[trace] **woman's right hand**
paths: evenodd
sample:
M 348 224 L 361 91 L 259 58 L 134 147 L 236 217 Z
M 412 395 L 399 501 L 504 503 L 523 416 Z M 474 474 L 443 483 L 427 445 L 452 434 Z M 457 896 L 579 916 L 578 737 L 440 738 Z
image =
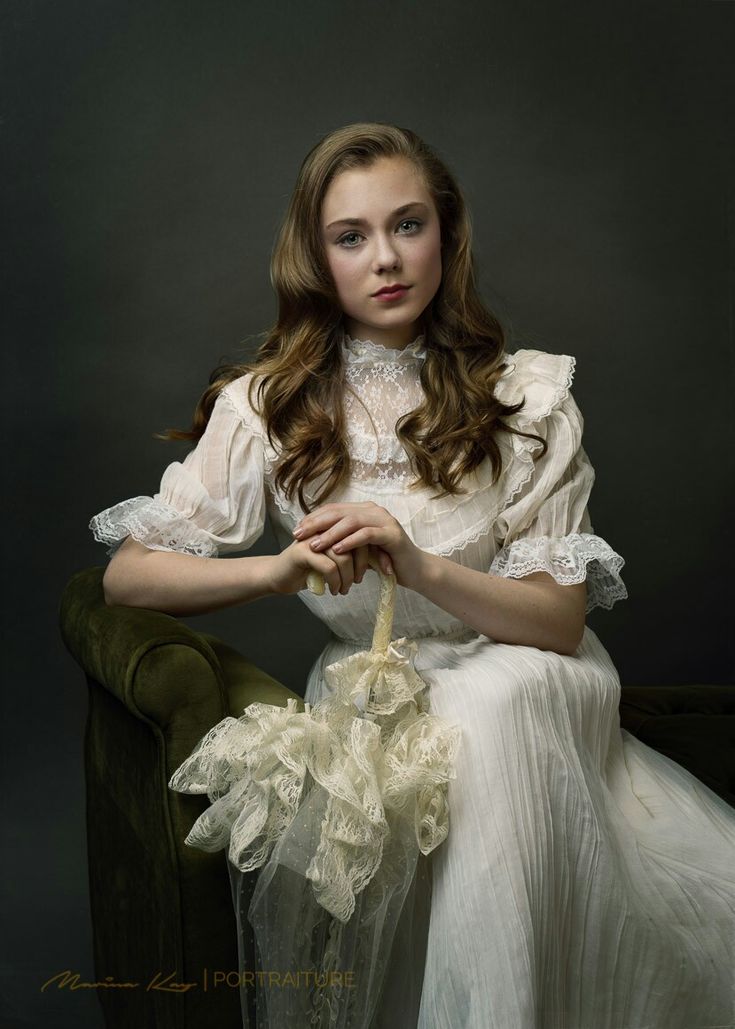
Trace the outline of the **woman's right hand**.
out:
M 305 540 L 295 541 L 273 559 L 272 581 L 274 592 L 281 594 L 293 594 L 307 588 L 307 575 L 315 571 L 321 574 L 332 595 L 340 594 L 346 595 L 353 584 L 361 582 L 365 572 L 369 567 L 369 555 L 371 550 L 381 551 L 380 548 L 364 545 L 342 554 L 334 553 L 331 548 L 318 552 L 313 551 L 310 546 L 311 538 Z

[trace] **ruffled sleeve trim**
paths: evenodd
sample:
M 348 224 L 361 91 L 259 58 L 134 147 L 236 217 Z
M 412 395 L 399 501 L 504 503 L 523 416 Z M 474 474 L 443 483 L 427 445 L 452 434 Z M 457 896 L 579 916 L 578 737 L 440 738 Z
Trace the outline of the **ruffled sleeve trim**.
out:
M 200 557 L 216 557 L 224 553 L 246 550 L 261 536 L 265 521 L 264 458 L 263 430 L 259 419 L 247 402 L 247 374 L 226 385 L 218 396 L 204 434 L 182 461 L 173 462 L 163 471 L 159 491 L 153 496 L 139 496 L 127 499 L 95 515 L 88 525 L 96 540 L 108 545 L 108 556 L 113 556 L 128 535 L 152 550 L 178 551 Z
M 525 404 L 522 410 L 510 418 L 511 422 L 519 427 L 542 420 L 560 405 L 570 392 L 576 368 L 576 358 L 571 355 L 557 355 L 533 349 L 522 349 L 508 356 L 509 367 L 496 385 L 495 392 L 497 399 L 506 404 L 515 404 L 525 399 Z
M 613 550 L 604 539 L 591 533 L 583 532 L 560 537 L 544 536 L 517 539 L 497 553 L 490 567 L 490 574 L 513 578 L 521 578 L 534 572 L 544 571 L 551 575 L 559 584 L 566 585 L 587 581 L 587 613 L 597 606 L 609 610 L 616 601 L 628 598 L 628 593 L 619 573 L 625 563 L 624 558 Z
M 173 550 L 201 557 L 218 557 L 218 550 L 211 536 L 174 508 L 158 499 L 146 495 L 125 500 L 101 512 L 91 519 L 89 527 L 97 541 L 108 545 L 107 554 L 112 558 L 128 535 L 152 550 Z
M 492 465 L 487 457 L 464 482 L 467 493 L 438 499 L 431 497 L 416 510 L 407 511 L 402 523 L 411 537 L 429 552 L 445 556 L 463 548 L 483 536 L 532 478 L 535 469 L 534 455 L 540 444 L 535 440 L 513 433 L 498 433 L 496 440 L 502 459 L 503 469 L 497 482 L 492 482 Z M 495 394 L 503 403 L 514 404 L 526 398 L 525 408 L 503 420 L 511 427 L 525 432 L 538 430 L 538 425 L 565 404 L 571 406 L 581 434 L 583 419 L 570 394 L 577 359 L 573 356 L 552 354 L 524 348 L 508 356 L 509 367 L 496 385 Z M 451 538 L 446 538 L 446 523 L 461 508 L 459 531 Z

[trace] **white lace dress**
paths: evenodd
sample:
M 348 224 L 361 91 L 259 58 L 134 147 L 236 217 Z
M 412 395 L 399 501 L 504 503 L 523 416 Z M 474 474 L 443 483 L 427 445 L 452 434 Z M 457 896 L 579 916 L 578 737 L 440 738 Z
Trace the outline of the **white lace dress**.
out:
M 415 668 L 427 685 L 431 712 L 462 728 L 455 778 L 448 787 L 450 835 L 430 856 L 430 882 L 410 896 L 390 958 L 390 968 L 371 1029 L 697 1029 L 735 1026 L 735 810 L 689 772 L 619 728 L 620 679 L 606 650 L 589 626 L 574 656 L 499 642 L 479 634 L 416 592 L 397 586 L 392 636 L 416 641 Z M 608 608 L 628 595 L 619 574 L 624 560 L 593 531 L 587 506 L 595 475 L 582 445 L 583 419 L 570 391 L 576 359 L 525 348 L 512 355 L 497 395 L 508 404 L 526 398 L 525 408 L 507 422 L 546 438 L 549 450 L 534 464 L 535 440 L 499 433 L 505 471 L 493 486 L 488 460 L 465 483 L 467 494 L 435 500 L 429 490 L 407 491 L 413 476 L 394 430 L 395 421 L 421 402 L 419 371 L 425 356 L 423 336 L 400 351 L 344 337 L 345 401 L 353 462 L 351 483 L 329 501 L 375 501 L 396 516 L 417 546 L 475 570 L 516 578 L 543 569 L 561 583 L 588 582 L 588 608 Z M 97 538 L 116 548 L 129 533 L 149 547 L 209 556 L 245 551 L 262 535 L 267 514 L 281 549 L 292 543 L 291 529 L 304 512 L 273 489 L 276 455 L 247 399 L 247 375 L 225 387 L 198 447 L 166 469 L 156 496 L 133 498 L 97 515 L 90 524 Z M 300 598 L 334 635 L 307 675 L 305 701 L 314 704 L 329 693 L 324 668 L 370 645 L 378 601 L 378 577 L 371 572 L 345 596 L 301 591 Z

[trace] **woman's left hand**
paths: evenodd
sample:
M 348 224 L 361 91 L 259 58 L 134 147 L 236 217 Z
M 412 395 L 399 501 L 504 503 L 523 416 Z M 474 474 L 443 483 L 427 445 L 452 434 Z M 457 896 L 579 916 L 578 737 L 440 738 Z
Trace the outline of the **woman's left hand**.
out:
M 398 521 L 386 510 L 373 502 L 357 503 L 326 503 L 303 517 L 294 530 L 295 538 L 304 541 L 313 536 L 311 542 L 312 548 L 321 553 L 331 548 L 338 554 L 371 545 L 384 553 L 378 555 L 380 566 L 385 574 L 394 574 L 399 585 L 416 590 L 426 553 L 414 544 Z

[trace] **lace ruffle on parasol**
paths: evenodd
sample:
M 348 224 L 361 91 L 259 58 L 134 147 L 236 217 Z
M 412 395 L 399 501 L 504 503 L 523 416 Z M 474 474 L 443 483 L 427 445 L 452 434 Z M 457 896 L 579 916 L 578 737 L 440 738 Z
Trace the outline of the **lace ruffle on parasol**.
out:
M 447 783 L 456 776 L 453 765 L 462 730 L 429 713 L 424 682 L 413 666 L 417 643 L 404 637 L 390 641 L 396 580 L 372 564 L 381 579 L 380 601 L 371 650 L 358 652 L 327 667 L 324 674 L 332 694 L 301 712 L 292 698 L 285 707 L 253 702 L 239 718 L 227 717 L 214 726 L 170 779 L 169 787 L 181 793 L 207 793 L 212 804 L 196 821 L 184 842 L 207 852 L 228 848 L 229 861 L 243 873 L 265 865 L 312 791 L 323 790 L 321 829 L 304 871 L 318 903 L 342 924 L 354 913 L 356 896 L 370 883 L 379 868 L 390 826 L 399 818 L 413 824 L 417 848 L 426 856 L 447 837 L 449 825 Z

